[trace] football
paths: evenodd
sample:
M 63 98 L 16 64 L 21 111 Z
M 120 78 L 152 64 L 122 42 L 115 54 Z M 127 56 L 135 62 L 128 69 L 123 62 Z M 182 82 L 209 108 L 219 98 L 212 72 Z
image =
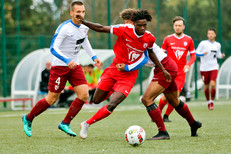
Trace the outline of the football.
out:
M 128 143 L 133 146 L 137 146 L 141 144 L 145 141 L 146 134 L 143 128 L 137 125 L 132 125 L 134 126 L 131 126 L 126 130 L 125 135 L 125 139 L 127 142 Z

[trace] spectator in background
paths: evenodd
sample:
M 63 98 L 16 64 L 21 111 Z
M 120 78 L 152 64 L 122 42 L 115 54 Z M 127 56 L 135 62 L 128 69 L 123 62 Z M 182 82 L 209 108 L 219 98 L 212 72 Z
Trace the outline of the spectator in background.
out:
M 40 90 L 40 91 L 45 92 L 47 93 L 48 91 L 48 85 L 50 73 L 51 66 L 51 62 L 49 61 L 47 61 L 46 64 L 46 66 L 44 70 L 42 71 L 41 75 Z
M 89 66 L 88 64 L 86 68 L 85 66 L 85 75 L 87 82 L 89 90 L 89 104 L 93 103 L 92 102 L 93 96 L 96 89 L 97 83 L 97 81 L 96 74 L 94 70 L 94 66 L 93 64 L 89 64 Z
M 98 81 L 103 72 L 103 63 L 100 64 L 102 65 L 97 66 L 94 70 L 96 77 L 96 78 L 98 84 Z
M 208 103 L 208 108 L 209 110 L 213 110 L 214 108 L 214 100 L 216 92 L 216 80 L 218 72 L 219 64 L 218 66 L 217 58 L 221 58 L 220 59 L 225 57 L 225 53 L 221 53 L 221 47 L 220 43 L 215 41 L 216 36 L 216 32 L 215 29 L 211 28 L 209 30 L 208 28 L 207 34 L 208 40 L 205 40 L 201 41 L 197 48 L 196 53 L 197 56 L 200 57 L 201 62 L 200 67 L 200 71 L 202 79 L 205 85 L 204 90 L 205 95 Z M 211 99 L 210 96 L 210 91 L 211 93 Z M 210 88 L 211 85 L 211 90 Z

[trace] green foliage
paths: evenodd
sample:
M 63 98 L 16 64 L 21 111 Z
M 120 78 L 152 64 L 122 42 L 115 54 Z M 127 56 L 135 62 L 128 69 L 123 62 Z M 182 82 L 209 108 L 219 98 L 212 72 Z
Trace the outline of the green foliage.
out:
M 196 119 L 200 120 L 203 123 L 201 128 L 198 131 L 199 137 L 190 137 L 190 129 L 185 119 L 181 118 L 175 111 L 170 115 L 171 123 L 165 123 L 167 129 L 170 135 L 170 140 L 148 141 L 146 140 L 141 146 L 133 147 L 126 143 L 124 136 L 125 130 L 132 125 L 139 125 L 145 129 L 147 138 L 157 134 L 157 126 L 152 122 L 145 109 L 145 107 L 138 102 L 130 102 L 130 100 L 125 100 L 113 113 L 112 115 L 92 125 L 89 129 L 88 138 L 85 140 L 81 140 L 79 136 L 73 138 L 58 130 L 57 126 L 66 115 L 67 109 L 63 110 L 48 110 L 34 119 L 32 126 L 32 131 L 33 133 L 31 138 L 27 137 L 23 131 L 23 127 L 21 117 L 24 114 L 29 112 L 27 111 L 22 111 L 0 112 L 1 130 L 0 153 L 101 153 L 156 153 L 223 153 L 223 154 L 231 152 L 230 144 L 231 132 L 230 110 L 231 108 L 230 103 L 221 101 L 217 102 L 213 111 L 208 111 L 206 102 L 198 102 L 198 101 L 190 103 L 188 105 Z M 71 124 L 73 130 L 78 134 L 80 130 L 79 125 L 81 122 L 91 117 L 99 109 L 83 109 L 73 120 Z

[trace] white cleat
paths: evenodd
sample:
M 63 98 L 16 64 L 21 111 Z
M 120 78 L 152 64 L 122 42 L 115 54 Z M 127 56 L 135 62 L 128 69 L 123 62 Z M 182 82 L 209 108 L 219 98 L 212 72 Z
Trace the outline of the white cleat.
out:
M 80 138 L 85 139 L 87 138 L 87 134 L 88 128 L 90 125 L 85 122 L 87 121 L 85 121 L 81 123 L 80 126 L 81 128 L 79 136 L 80 134 Z

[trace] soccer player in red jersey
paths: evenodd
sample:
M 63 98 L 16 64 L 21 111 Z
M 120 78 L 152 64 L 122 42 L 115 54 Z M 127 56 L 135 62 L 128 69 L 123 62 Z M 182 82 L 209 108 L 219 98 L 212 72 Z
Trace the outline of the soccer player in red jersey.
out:
M 97 104 L 104 100 L 107 95 L 110 91 L 115 90 L 109 103 L 103 107 L 92 117 L 86 121 L 82 122 L 81 125 L 80 137 L 84 140 L 87 136 L 88 127 L 94 123 L 105 118 L 110 115 L 117 106 L 127 97 L 135 82 L 138 74 L 138 68 L 147 63 L 148 59 L 147 53 L 150 53 L 150 57 L 153 62 L 159 67 L 164 76 L 166 80 L 171 80 L 170 74 L 166 71 L 160 63 L 155 55 L 152 51 L 152 47 L 155 41 L 155 38 L 150 32 L 146 31 L 147 27 L 147 22 L 151 21 L 152 17 L 147 10 L 141 10 L 136 12 L 132 19 L 134 26 L 130 24 L 123 25 L 109 26 L 103 26 L 99 24 L 91 23 L 84 20 L 80 17 L 81 22 L 91 29 L 96 31 L 101 32 L 111 33 L 117 36 L 117 40 L 114 46 L 113 50 L 115 54 L 115 58 L 113 59 L 113 63 L 107 68 L 104 71 L 101 77 L 94 95 L 93 102 Z M 124 69 L 130 72 L 122 72 L 117 69 L 116 65 L 121 63 L 127 64 Z M 161 115 L 159 111 L 160 117 Z
M 183 31 L 185 28 L 185 21 L 182 17 L 178 16 L 176 16 L 173 20 L 173 28 L 175 32 L 174 34 L 170 35 L 169 35 L 165 38 L 162 46 L 162 50 L 166 52 L 167 52 L 168 57 L 172 58 L 176 63 L 178 67 L 178 73 L 176 79 L 175 79 L 177 84 L 178 90 L 178 95 L 179 97 L 181 91 L 182 91 L 184 84 L 185 84 L 186 74 L 190 69 L 191 65 L 193 64 L 196 59 L 196 57 L 194 45 L 192 38 L 189 36 L 184 34 Z M 168 103 L 168 107 L 163 117 L 164 121 L 167 122 L 171 122 L 168 118 L 168 117 L 173 110 L 175 108 L 169 104 Z M 167 103 L 166 97 L 163 95 L 160 100 L 159 103 L 159 107 L 161 111 Z M 187 57 L 188 51 L 190 54 L 190 59 L 187 63 Z
M 52 67 L 50 73 L 48 88 L 49 91 L 47 96 L 43 99 L 39 100 L 29 113 L 29 114 L 23 116 L 22 118 L 25 134 L 31 138 L 32 134 L 31 128 L 33 119 L 42 113 L 48 108 L 56 102 L 59 97 L 61 92 L 64 88 L 67 81 L 68 80 L 72 86 L 77 96 L 75 100 L 72 103 L 66 116 L 63 121 L 59 124 L 58 128 L 66 133 L 71 136 L 76 136 L 76 134 L 71 130 L 70 123 L 73 118 L 77 115 L 88 98 L 88 88 L 86 79 L 84 75 L 78 59 L 81 46 L 82 46 L 95 63 L 96 65 L 100 65 L 101 63 L 92 49 L 88 39 L 87 34 L 89 28 L 82 24 L 75 16 L 78 15 L 84 17 L 85 15 L 85 8 L 83 3 L 79 1 L 74 1 L 71 5 L 71 9 L 70 14 L 72 17 L 71 19 L 64 22 L 58 27 L 53 38 L 50 48 L 51 52 L 53 55 Z
M 168 139 L 170 138 L 168 133 L 166 129 L 159 109 L 155 103 L 153 103 L 153 101 L 156 97 L 162 93 L 166 96 L 166 98 L 168 101 L 183 118 L 185 118 L 190 126 L 191 130 L 191 136 L 197 136 L 197 129 L 201 127 L 202 125 L 199 121 L 195 121 L 195 120 L 190 111 L 188 107 L 185 103 L 178 99 L 177 92 L 177 85 L 175 79 L 176 76 L 178 71 L 176 63 L 161 50 L 159 46 L 154 43 L 153 48 L 153 52 L 154 52 L 158 59 L 167 71 L 171 74 L 172 79 L 171 83 L 166 81 L 158 67 L 155 68 L 154 72 L 154 76 L 152 80 L 142 98 L 142 102 L 147 108 L 149 114 L 152 118 L 153 122 L 155 122 L 157 126 L 159 131 L 158 134 L 148 139 L 149 140 Z M 133 10 L 127 9 L 129 10 L 124 10 L 122 13 L 122 18 L 125 19 L 124 21 L 128 23 L 133 24 L 132 21 L 129 21 L 129 15 L 132 16 L 131 13 L 135 11 Z M 125 71 L 125 64 L 117 64 L 117 68 L 121 71 Z M 146 66 L 155 67 L 155 63 L 154 65 L 150 58 L 147 64 L 145 64 Z M 156 116 L 151 116 L 154 115 Z

